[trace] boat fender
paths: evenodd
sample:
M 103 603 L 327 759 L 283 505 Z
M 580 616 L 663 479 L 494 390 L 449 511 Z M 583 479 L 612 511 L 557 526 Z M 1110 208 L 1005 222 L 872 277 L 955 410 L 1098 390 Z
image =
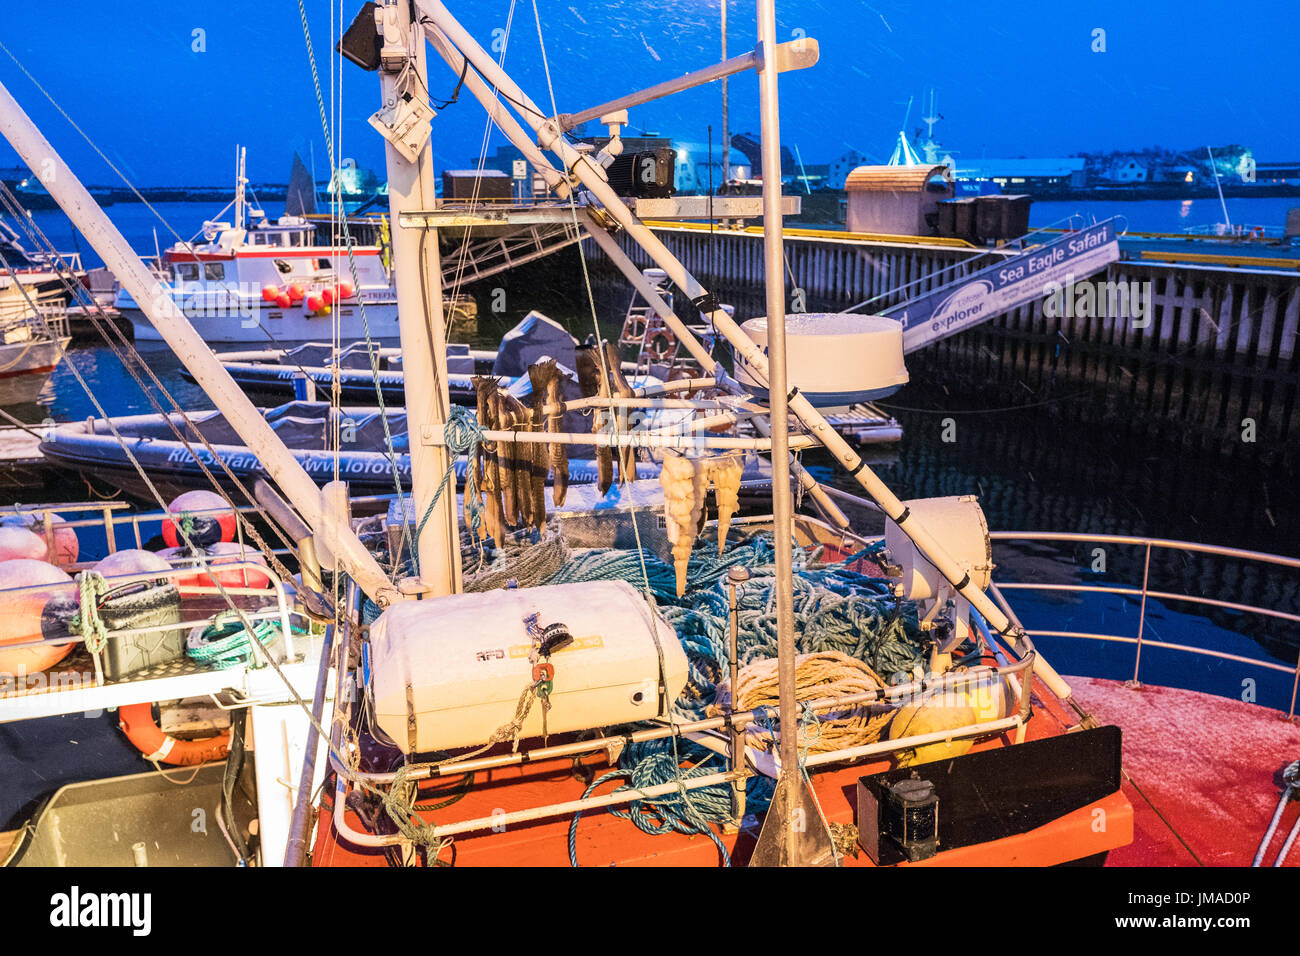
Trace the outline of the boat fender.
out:
M 120 707 L 118 712 L 120 728 L 131 743 L 139 749 L 145 759 L 178 766 L 190 766 L 223 759 L 228 755 L 230 735 L 226 730 L 212 737 L 193 740 L 181 740 L 163 733 L 153 715 L 152 704 L 148 702 Z
M 51 588 L 5 596 L 3 603 L 4 612 L 0 619 L 0 676 L 0 681 L 45 671 L 66 657 L 76 646 L 75 642 L 8 648 L 4 645 L 25 643 L 67 633 L 68 623 L 78 608 L 78 595 L 72 578 L 60 569 L 46 562 L 30 559 L 11 559 L 0 563 L 0 591 L 34 585 L 50 584 Z
M 43 515 L 34 513 L 18 515 L 9 515 L 0 522 L 0 527 L 16 527 L 24 529 L 41 538 L 47 545 L 46 553 L 38 555 L 13 555 L 13 557 L 32 556 L 64 568 L 76 562 L 79 556 L 79 539 L 75 529 L 62 517 L 54 514 L 50 515 L 51 527 L 54 543 L 52 550 L 48 548 L 48 539 L 46 535 Z M 0 554 L 4 553 L 4 548 L 0 546 Z
M 236 535 L 236 517 L 228 502 L 214 491 L 196 490 L 179 495 L 168 506 L 168 511 L 172 518 L 163 522 L 162 535 L 169 549 L 179 547 L 184 543 L 180 534 L 180 524 L 189 522 L 187 533 L 191 542 L 197 547 L 206 548 L 219 542 L 233 542 Z

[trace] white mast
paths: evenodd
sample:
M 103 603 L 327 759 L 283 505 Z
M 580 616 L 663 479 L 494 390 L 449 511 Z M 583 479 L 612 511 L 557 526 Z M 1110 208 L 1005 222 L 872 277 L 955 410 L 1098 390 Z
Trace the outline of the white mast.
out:
M 415 127 L 387 136 L 385 148 L 390 202 L 391 240 L 403 362 L 415 528 L 425 525 L 414 545 L 422 584 L 435 596 L 458 592 L 461 586 L 459 541 L 454 484 L 449 484 L 435 506 L 433 498 L 450 461 L 448 448 L 423 442 L 426 431 L 441 431 L 449 415 L 445 330 L 438 236 L 421 228 L 404 228 L 401 213 L 436 206 L 428 117 L 432 110 L 416 118 Z M 424 31 L 414 31 L 406 1 L 387 0 L 377 12 L 383 41 L 381 73 L 382 110 L 396 122 L 405 105 L 403 93 L 414 93 L 413 102 L 422 104 L 428 99 Z M 410 144 L 420 142 L 415 159 L 409 158 Z

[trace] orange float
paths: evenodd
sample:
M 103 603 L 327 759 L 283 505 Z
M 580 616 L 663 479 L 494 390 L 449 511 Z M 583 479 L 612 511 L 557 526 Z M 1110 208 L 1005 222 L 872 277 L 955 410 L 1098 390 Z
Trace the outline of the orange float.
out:
M 190 540 L 195 546 L 206 547 L 220 541 L 229 542 L 234 540 L 236 533 L 236 516 L 227 501 L 219 495 L 211 491 L 197 490 L 178 495 L 168 506 L 168 512 L 175 517 L 162 523 L 162 536 L 169 548 L 179 547 L 183 544 L 179 532 L 179 523 L 189 517 L 194 527 L 189 533 Z M 213 513 L 224 509 L 225 513 Z
M 146 759 L 179 766 L 190 766 L 223 759 L 228 755 L 230 734 L 224 731 L 212 737 L 193 740 L 182 740 L 166 734 L 161 730 L 152 712 L 153 705 L 148 702 L 119 707 L 119 726 L 130 742 L 139 749 Z
M 39 640 L 46 636 L 46 629 L 58 622 L 50 613 L 53 603 L 63 604 L 69 612 L 76 607 L 77 596 L 74 582 L 68 574 L 51 564 L 40 560 L 18 558 L 0 562 L 0 591 L 35 585 L 53 585 L 47 589 L 28 591 L 3 597 L 3 612 L 0 616 L 0 674 L 21 677 L 44 671 L 65 658 L 77 645 L 72 641 L 56 644 L 44 644 L 13 648 L 5 645 L 26 643 Z

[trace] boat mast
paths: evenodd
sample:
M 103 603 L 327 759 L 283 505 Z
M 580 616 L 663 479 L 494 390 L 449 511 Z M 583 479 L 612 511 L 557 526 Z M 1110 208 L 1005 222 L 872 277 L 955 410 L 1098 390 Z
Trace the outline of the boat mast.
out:
M 384 137 L 392 228 L 391 241 L 402 353 L 415 528 L 425 525 L 413 545 L 423 586 L 434 596 L 459 592 L 461 585 L 459 537 L 453 484 L 435 503 L 435 494 L 450 462 L 447 446 L 428 444 L 422 438 L 430 432 L 440 434 L 449 414 L 450 402 L 447 375 L 441 268 L 437 233 L 402 226 L 402 213 L 436 207 L 429 120 L 419 119 L 425 131 L 416 158 L 412 160 L 394 143 L 395 135 Z M 427 99 L 426 47 L 423 31 L 413 28 L 410 3 L 387 0 L 376 13 L 383 42 L 380 72 L 383 110 L 400 110 L 404 94 L 413 93 L 417 102 Z M 401 139 L 411 142 L 409 131 Z
M 37 176 L 51 195 L 87 240 L 187 369 L 315 533 L 322 536 L 364 592 L 382 606 L 398 597 L 386 574 L 350 528 L 324 508 L 318 487 L 232 378 L 176 304 L 166 287 L 152 274 L 4 86 L 0 82 L 0 132 Z
M 244 231 L 246 216 L 246 202 L 245 198 L 247 179 L 245 174 L 246 170 L 246 149 L 237 144 L 236 151 L 236 185 L 234 226 L 236 230 Z
M 729 129 L 729 101 L 728 78 L 725 74 L 721 80 L 722 112 L 722 184 L 725 188 L 726 183 L 730 178 L 730 155 L 731 141 Z M 727 58 L 727 17 L 729 0 L 721 0 L 721 61 L 725 62 Z

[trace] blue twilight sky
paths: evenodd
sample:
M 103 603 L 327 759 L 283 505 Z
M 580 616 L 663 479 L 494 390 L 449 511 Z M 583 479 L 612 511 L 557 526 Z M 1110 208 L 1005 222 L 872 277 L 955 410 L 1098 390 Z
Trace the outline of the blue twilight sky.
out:
M 812 36 L 821 42 L 821 62 L 814 69 L 782 76 L 782 138 L 810 163 L 830 161 L 852 148 L 883 162 L 914 95 L 908 131 L 919 125 L 931 87 L 937 92 L 938 140 L 961 157 L 1051 156 L 1096 149 L 1241 143 L 1253 148 L 1258 161 L 1300 159 L 1300 134 L 1296 121 L 1300 2 L 1240 6 L 1202 0 L 1050 0 L 947 4 L 900 0 L 778 0 L 779 37 Z M 0 39 L 109 156 L 140 184 L 223 184 L 231 179 L 235 143 L 247 145 L 251 179 L 284 182 L 294 150 L 314 159 L 320 177 L 328 168 L 296 0 L 61 0 L 57 4 L 0 0 Z M 719 0 L 537 0 L 559 109 L 571 111 L 703 65 L 719 58 Z M 342 155 L 382 171 L 383 150 L 365 120 L 378 104 L 377 80 L 331 54 L 331 35 L 359 9 L 361 0 L 305 0 L 328 101 L 331 71 L 342 78 Z M 112 183 L 113 175 L 1 51 L 0 77 L 87 183 Z M 634 127 L 703 142 L 708 124 L 720 126 L 720 95 L 715 85 L 632 111 Z M 463 167 L 480 151 L 485 116 L 468 93 L 434 120 L 437 166 Z M 531 0 L 517 0 L 505 63 L 539 104 L 550 104 Z M 486 46 L 505 28 L 511 0 L 468 0 L 448 5 Z M 731 130 L 757 130 L 757 80 L 747 75 L 732 82 Z M 729 38 L 732 55 L 753 47 L 754 4 L 731 0 Z M 436 58 L 430 63 L 430 86 L 436 97 L 449 94 L 456 80 Z M 0 142 L 0 167 L 17 162 L 9 145 Z M 1105 52 L 1092 52 L 1094 29 L 1105 30 Z

